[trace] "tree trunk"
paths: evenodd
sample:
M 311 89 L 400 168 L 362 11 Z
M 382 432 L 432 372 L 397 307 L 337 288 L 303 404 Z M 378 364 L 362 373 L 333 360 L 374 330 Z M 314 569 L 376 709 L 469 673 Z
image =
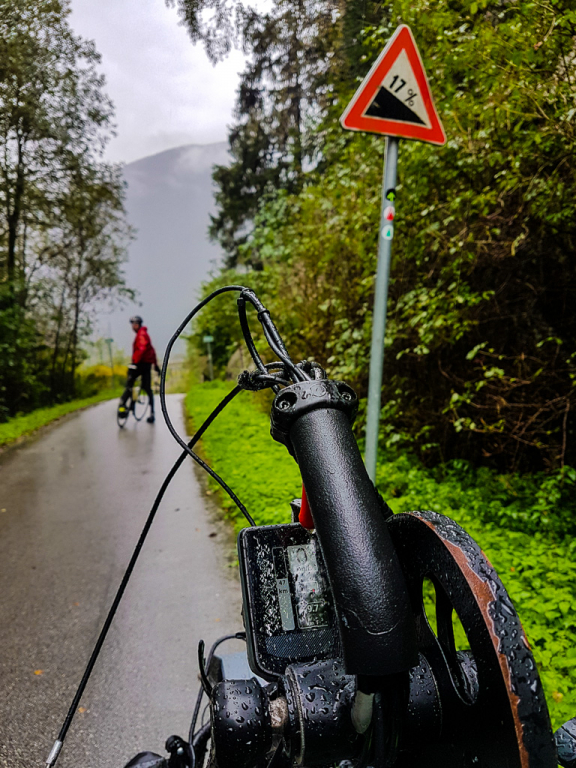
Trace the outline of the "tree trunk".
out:
M 84 240 L 82 230 L 80 230 L 79 243 L 79 258 L 74 296 L 74 320 L 72 332 L 72 353 L 71 376 L 70 380 L 71 384 L 71 393 L 75 395 L 75 372 L 77 356 L 78 340 L 78 330 L 80 314 L 80 297 L 82 282 L 83 256 L 84 250 Z
M 302 174 L 303 157 L 302 140 L 302 104 L 303 96 L 299 70 L 300 62 L 298 54 L 302 51 L 303 46 L 300 37 L 303 20 L 302 21 L 305 11 L 301 0 L 297 4 L 297 15 L 293 39 L 293 58 L 295 67 L 294 74 L 294 84 L 292 102 L 295 136 L 293 152 L 294 167 L 297 173 L 299 184 Z
M 78 330 L 80 311 L 80 275 L 76 285 L 75 295 L 74 318 L 74 323 L 72 333 L 72 346 L 71 369 L 70 379 L 72 396 L 75 394 L 75 372 L 77 355 L 78 339 Z
M 8 239 L 7 262 L 7 273 L 9 285 L 14 288 L 19 277 L 16 258 L 17 248 L 18 234 L 22 209 L 22 199 L 24 194 L 25 184 L 25 172 L 23 162 L 23 146 L 22 137 L 18 135 L 17 144 L 17 153 L 16 182 L 14 188 L 14 192 L 12 210 L 8 214 Z
M 55 389 L 55 380 L 57 360 L 59 349 L 60 337 L 63 318 L 63 311 L 66 287 L 64 284 L 62 291 L 58 313 L 56 333 L 52 358 L 50 377 L 50 390 L 52 402 L 53 402 L 56 394 Z
M 61 369 L 62 379 L 65 383 L 66 379 L 66 375 L 67 365 L 71 347 L 72 339 L 72 333 L 70 333 L 68 337 L 65 354 L 64 357 Z

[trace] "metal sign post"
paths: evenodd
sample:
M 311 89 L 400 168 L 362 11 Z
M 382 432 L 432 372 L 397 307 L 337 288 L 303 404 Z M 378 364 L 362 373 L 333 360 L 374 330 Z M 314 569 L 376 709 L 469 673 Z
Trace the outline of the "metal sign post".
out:
M 370 478 L 375 481 L 377 459 L 386 318 L 386 309 L 390 268 L 391 242 L 394 234 L 395 198 L 399 138 L 407 138 L 442 145 L 446 142 L 446 136 L 435 108 L 423 64 L 411 31 L 406 25 L 401 25 L 395 32 L 349 103 L 341 118 L 342 127 L 349 130 L 375 133 L 387 136 L 386 153 L 379 236 L 377 273 L 376 277 L 367 412 L 365 463 Z
M 113 338 L 106 338 L 105 343 L 107 344 L 109 355 L 110 360 L 111 376 L 111 386 L 113 389 L 115 384 L 114 367 L 112 349 Z
M 203 341 L 207 346 L 207 353 L 208 357 L 209 373 L 210 381 L 213 381 L 214 377 L 213 372 L 213 362 L 211 345 L 214 340 L 213 335 L 206 335 L 203 337 Z
M 380 225 L 378 245 L 378 259 L 375 289 L 367 409 L 365 463 L 369 477 L 375 482 L 377 456 L 384 354 L 384 343 L 386 324 L 386 314 L 392 242 L 394 231 L 393 221 L 395 214 L 395 189 L 396 185 L 399 139 L 394 137 L 387 137 L 383 180 Z

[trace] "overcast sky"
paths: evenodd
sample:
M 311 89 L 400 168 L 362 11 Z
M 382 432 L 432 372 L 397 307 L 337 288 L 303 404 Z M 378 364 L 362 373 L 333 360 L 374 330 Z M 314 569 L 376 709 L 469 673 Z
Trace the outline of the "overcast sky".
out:
M 83 37 L 93 39 L 102 57 L 101 71 L 106 75 L 106 91 L 115 104 L 118 136 L 109 143 L 106 156 L 107 160 L 128 162 L 184 144 L 205 144 L 226 140 L 228 126 L 231 122 L 236 89 L 244 62 L 243 55 L 234 50 L 225 61 L 214 66 L 209 61 L 202 46 L 193 46 L 184 28 L 180 26 L 175 8 L 167 8 L 163 0 L 71 0 L 72 13 L 70 20 L 73 29 Z

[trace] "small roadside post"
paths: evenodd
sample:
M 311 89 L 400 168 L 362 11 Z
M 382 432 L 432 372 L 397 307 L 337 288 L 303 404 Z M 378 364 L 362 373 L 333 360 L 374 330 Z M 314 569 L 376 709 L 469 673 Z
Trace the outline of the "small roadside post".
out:
M 213 381 L 213 367 L 212 350 L 211 345 L 214 340 L 213 335 L 205 335 L 203 338 L 203 342 L 206 344 L 207 348 L 210 381 Z
M 114 388 L 115 383 L 114 370 L 112 350 L 112 346 L 113 340 L 112 338 L 106 338 L 105 343 L 107 344 L 109 355 L 110 360 L 111 378 L 111 387 Z
M 384 355 L 384 343 L 386 324 L 386 312 L 392 243 L 396 210 L 396 187 L 399 138 L 414 139 L 438 145 L 446 144 L 446 136 L 433 102 L 422 61 L 410 28 L 402 24 L 396 30 L 349 103 L 341 118 L 343 129 L 380 134 L 387 137 L 383 177 L 381 211 L 378 244 L 378 258 L 373 315 L 367 412 L 365 463 L 369 477 L 375 482 Z

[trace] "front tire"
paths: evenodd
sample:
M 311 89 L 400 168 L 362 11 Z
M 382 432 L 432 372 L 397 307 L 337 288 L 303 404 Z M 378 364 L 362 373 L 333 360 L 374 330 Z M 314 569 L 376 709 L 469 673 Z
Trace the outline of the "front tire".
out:
M 135 396 L 133 400 L 133 411 L 136 421 L 141 421 L 147 413 L 149 405 L 149 398 L 142 388 L 138 388 L 135 393 Z
M 129 408 L 125 406 L 125 410 L 121 413 L 118 407 L 117 412 L 117 422 L 118 426 L 122 429 L 125 425 L 127 421 L 129 414 Z
M 406 580 L 416 626 L 421 663 L 411 674 L 427 681 L 424 688 L 438 706 L 436 717 L 425 721 L 430 731 L 423 736 L 423 723 L 413 718 L 412 733 L 407 733 L 395 768 L 411 768 L 417 764 L 432 768 L 556 768 L 556 753 L 547 706 L 535 662 L 516 611 L 501 580 L 476 542 L 455 521 L 434 512 L 425 511 L 393 515 L 387 522 Z

